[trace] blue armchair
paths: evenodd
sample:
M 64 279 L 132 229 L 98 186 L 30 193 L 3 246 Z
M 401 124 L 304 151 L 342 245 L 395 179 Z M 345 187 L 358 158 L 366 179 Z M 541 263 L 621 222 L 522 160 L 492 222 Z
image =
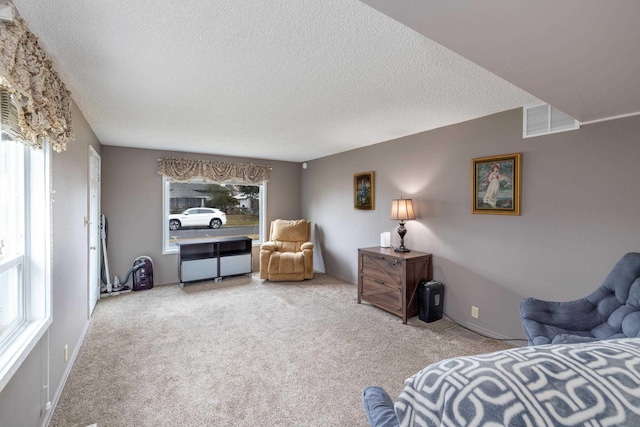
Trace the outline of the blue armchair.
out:
M 567 302 L 558 302 L 544 301 L 533 298 L 527 298 L 522 301 L 520 308 L 523 326 L 529 345 L 588 342 L 607 339 L 640 337 L 640 253 L 628 253 L 617 263 L 599 288 L 584 298 Z

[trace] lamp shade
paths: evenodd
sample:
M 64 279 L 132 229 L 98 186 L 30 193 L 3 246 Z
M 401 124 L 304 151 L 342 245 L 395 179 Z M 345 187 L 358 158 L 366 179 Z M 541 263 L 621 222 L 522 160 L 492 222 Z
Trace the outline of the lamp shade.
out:
M 391 215 L 390 219 L 403 221 L 416 219 L 413 208 L 412 203 L 412 199 L 404 199 L 392 199 Z

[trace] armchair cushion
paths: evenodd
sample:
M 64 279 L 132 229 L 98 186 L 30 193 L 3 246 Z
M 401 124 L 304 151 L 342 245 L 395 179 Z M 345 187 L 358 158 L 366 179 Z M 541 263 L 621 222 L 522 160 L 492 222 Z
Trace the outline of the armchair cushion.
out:
M 273 242 L 264 242 L 261 246 L 261 250 L 274 251 L 275 251 L 276 247 L 276 244 Z
M 298 242 L 302 243 L 308 241 L 310 238 L 310 222 L 303 220 L 276 220 L 272 222 L 270 241 L 291 242 Z
M 289 252 L 275 251 L 269 258 L 268 269 L 270 274 L 277 274 L 281 273 L 286 274 L 290 273 L 297 274 L 304 274 L 304 261 L 302 252 Z
M 533 298 L 526 298 L 521 304 L 522 324 L 530 345 L 584 342 L 596 340 L 630 337 L 640 337 L 640 253 L 628 253 L 616 264 L 601 286 L 589 295 L 581 299 L 567 302 L 544 301 Z

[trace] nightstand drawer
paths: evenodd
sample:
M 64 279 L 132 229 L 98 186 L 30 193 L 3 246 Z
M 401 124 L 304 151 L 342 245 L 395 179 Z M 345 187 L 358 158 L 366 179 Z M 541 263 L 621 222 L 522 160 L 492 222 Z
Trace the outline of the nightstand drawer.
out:
M 363 274 L 379 281 L 401 284 L 403 267 L 404 262 L 401 260 L 380 256 L 373 256 L 365 254 L 361 254 L 362 258 L 362 267 L 361 274 Z
M 402 311 L 402 305 L 401 288 L 396 284 L 378 281 L 365 276 L 366 277 L 362 277 L 362 298 L 369 302 L 386 307 L 388 309 L 400 312 Z

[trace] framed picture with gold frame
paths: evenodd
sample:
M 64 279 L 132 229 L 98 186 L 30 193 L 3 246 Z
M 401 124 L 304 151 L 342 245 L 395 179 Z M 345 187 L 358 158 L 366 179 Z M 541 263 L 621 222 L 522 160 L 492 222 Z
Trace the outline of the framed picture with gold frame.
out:
M 358 173 L 354 174 L 354 209 L 371 210 L 375 210 L 375 191 L 374 174 L 373 170 L 368 172 Z
M 520 215 L 521 189 L 521 153 L 478 158 L 472 159 L 472 214 Z

